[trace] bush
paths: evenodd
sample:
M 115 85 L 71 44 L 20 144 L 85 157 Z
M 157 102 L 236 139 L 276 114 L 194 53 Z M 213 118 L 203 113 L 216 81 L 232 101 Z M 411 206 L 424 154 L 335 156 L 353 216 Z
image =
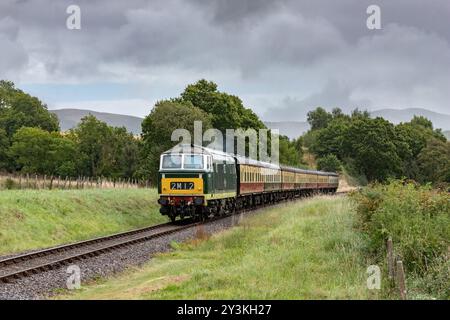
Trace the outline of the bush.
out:
M 382 262 L 386 254 L 385 247 L 387 238 L 392 236 L 395 254 L 401 259 L 406 267 L 407 272 L 411 272 L 414 278 L 424 279 L 431 277 L 436 281 L 422 281 L 422 283 L 428 283 L 436 288 L 443 284 L 449 284 L 448 272 L 436 274 L 436 270 L 445 270 L 443 261 L 448 261 L 448 252 L 450 244 L 450 193 L 430 189 L 430 186 L 419 186 L 401 181 L 394 181 L 387 185 L 376 184 L 353 195 L 358 204 L 357 208 L 358 218 L 358 228 L 367 234 L 369 253 Z M 439 289 L 437 294 L 444 291 Z
M 341 170 L 342 166 L 340 161 L 334 154 L 330 154 L 318 159 L 317 162 L 317 166 L 318 170 L 326 171 L 331 172 L 341 172 Z
M 7 178 L 5 181 L 4 185 L 5 189 L 6 189 L 10 190 L 15 188 L 16 186 L 16 184 L 14 180 L 10 178 Z

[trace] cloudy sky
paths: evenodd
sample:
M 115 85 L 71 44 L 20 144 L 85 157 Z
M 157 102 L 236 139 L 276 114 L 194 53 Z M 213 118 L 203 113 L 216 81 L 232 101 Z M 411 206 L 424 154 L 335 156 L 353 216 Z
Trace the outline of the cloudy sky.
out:
M 415 0 L 317 0 L 313 1 L 297 0 L 174 0 L 128 1 L 2 0 L 0 6 L 0 78 L 14 81 L 18 87 L 39 97 L 52 109 L 71 107 L 142 116 L 148 114 L 155 101 L 178 95 L 186 85 L 203 77 L 216 82 L 221 90 L 238 95 L 265 120 L 304 120 L 306 111 L 319 105 L 331 108 L 338 106 L 347 111 L 356 107 L 370 109 L 419 107 L 450 114 L 450 2 L 446 0 L 421 1 Z M 366 25 L 367 7 L 376 3 L 381 9 L 381 30 L 369 30 Z M 66 28 L 67 6 L 77 4 L 81 10 L 81 30 L 70 30 Z

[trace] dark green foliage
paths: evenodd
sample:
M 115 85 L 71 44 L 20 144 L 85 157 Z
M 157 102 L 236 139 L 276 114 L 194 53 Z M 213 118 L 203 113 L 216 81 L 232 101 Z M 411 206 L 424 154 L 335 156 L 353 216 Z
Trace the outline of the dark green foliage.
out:
M 425 183 L 428 182 L 436 182 L 440 183 L 443 182 L 450 183 L 450 142 L 444 142 L 440 140 L 434 139 L 428 140 L 428 142 L 426 147 L 422 149 L 418 156 L 418 160 L 420 172 L 420 181 Z
M 434 130 L 431 122 L 424 117 L 415 117 L 409 122 L 400 124 L 396 126 L 381 118 L 372 119 L 368 112 L 356 109 L 350 116 L 343 114 L 339 108 L 325 115 L 326 111 L 320 107 L 310 113 L 312 129 L 303 136 L 305 145 L 319 158 L 332 154 L 340 160 L 348 170 L 354 172 L 359 176 L 363 176 L 370 181 L 384 181 L 391 177 L 406 177 L 418 181 L 438 183 L 447 181 L 447 172 L 448 154 L 444 149 L 446 140 L 440 130 Z M 435 141 L 425 153 L 424 149 L 431 141 Z M 432 153 L 436 153 L 436 157 L 429 156 Z
M 418 277 L 421 288 L 438 298 L 448 298 L 449 290 L 448 284 L 450 280 L 448 270 L 448 249 L 450 245 L 450 193 L 433 191 L 429 186 L 421 187 L 414 184 L 395 181 L 387 185 L 376 185 L 364 189 L 352 197 L 357 201 L 358 222 L 358 228 L 367 235 L 369 253 L 378 259 L 378 263 L 383 264 L 386 254 L 385 250 L 387 238 L 392 236 L 395 254 L 401 259 L 406 267 L 407 275 L 411 278 Z
M 280 155 L 279 162 L 282 164 L 292 166 L 298 166 L 302 163 L 302 158 L 301 141 L 297 140 L 292 142 L 285 136 L 280 136 L 279 141 L 279 157 Z
M 54 175 L 76 175 L 75 171 L 76 147 L 74 142 L 56 132 L 50 132 L 37 128 L 23 127 L 16 132 L 12 139 L 12 145 L 9 151 L 12 158 L 14 158 L 19 170 L 26 173 L 32 173 Z
M 59 129 L 59 124 L 56 116 L 48 111 L 46 105 L 41 102 L 38 98 L 33 97 L 14 87 L 13 82 L 4 81 L 0 81 L 0 127 L 6 132 L 7 136 L 11 139 L 15 132 L 22 127 L 37 127 L 49 132 L 58 131 Z
M 139 143 L 132 134 L 127 132 L 125 128 L 112 127 L 90 115 L 83 118 L 79 125 L 68 134 L 72 140 L 76 142 L 77 147 L 77 166 L 79 174 L 94 177 L 100 176 L 129 178 L 133 177 L 138 163 L 139 156 L 138 151 Z
M 401 160 L 396 150 L 395 139 L 394 126 L 387 121 L 381 118 L 375 119 L 357 119 L 353 121 L 349 128 L 347 133 L 344 138 L 345 142 L 344 148 L 346 155 L 354 159 L 356 164 L 370 181 L 377 180 L 384 180 L 391 176 L 397 175 L 401 169 Z
M 319 107 L 312 111 L 308 112 L 307 116 L 307 120 L 311 127 L 311 130 L 316 130 L 325 128 L 333 118 L 333 115 L 329 113 L 324 109 L 320 107 Z
M 317 160 L 317 169 L 322 171 L 331 172 L 341 172 L 342 166 L 342 165 L 339 159 L 333 154 L 329 154 Z
M 264 124 L 252 110 L 244 107 L 242 101 L 236 96 L 218 91 L 217 86 L 215 83 L 202 79 L 195 83 L 188 85 L 178 100 L 191 103 L 192 105 L 201 109 L 212 116 L 212 123 L 213 127 L 223 132 L 227 129 L 240 128 L 246 129 L 251 128 L 255 129 L 266 128 Z
M 0 170 L 4 170 L 7 169 L 10 163 L 10 158 L 9 160 L 7 149 L 8 151 L 9 145 L 9 140 L 4 129 L 0 128 Z

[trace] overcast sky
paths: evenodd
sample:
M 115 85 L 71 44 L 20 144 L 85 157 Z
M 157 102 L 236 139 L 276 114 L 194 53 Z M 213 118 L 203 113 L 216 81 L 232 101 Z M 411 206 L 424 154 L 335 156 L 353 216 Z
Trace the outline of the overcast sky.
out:
M 2 0 L 0 4 L 0 78 L 14 81 L 18 87 L 39 97 L 52 109 L 69 107 L 142 116 L 149 113 L 155 101 L 179 95 L 186 85 L 202 78 L 216 82 L 221 90 L 236 94 L 265 120 L 304 120 L 306 111 L 316 106 L 339 107 L 348 110 L 358 107 L 368 109 L 420 107 L 450 115 L 450 0 L 388 0 L 384 1 L 344 0 L 279 0 L 182 0 L 128 1 Z M 81 9 L 81 30 L 69 30 L 66 26 L 66 7 L 76 3 Z M 381 7 L 381 30 L 368 30 L 366 9 L 371 3 Z

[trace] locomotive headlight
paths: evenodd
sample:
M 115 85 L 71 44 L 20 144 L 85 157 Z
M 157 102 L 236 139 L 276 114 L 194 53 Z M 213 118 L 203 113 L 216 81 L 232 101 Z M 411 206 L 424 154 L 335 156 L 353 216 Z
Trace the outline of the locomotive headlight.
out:
M 163 198 L 159 198 L 161 199 L 158 199 L 158 203 L 161 205 L 165 206 L 168 205 L 168 200 Z
M 194 203 L 196 205 L 202 205 L 203 203 L 203 198 L 202 198 L 198 197 L 200 198 L 195 198 Z

